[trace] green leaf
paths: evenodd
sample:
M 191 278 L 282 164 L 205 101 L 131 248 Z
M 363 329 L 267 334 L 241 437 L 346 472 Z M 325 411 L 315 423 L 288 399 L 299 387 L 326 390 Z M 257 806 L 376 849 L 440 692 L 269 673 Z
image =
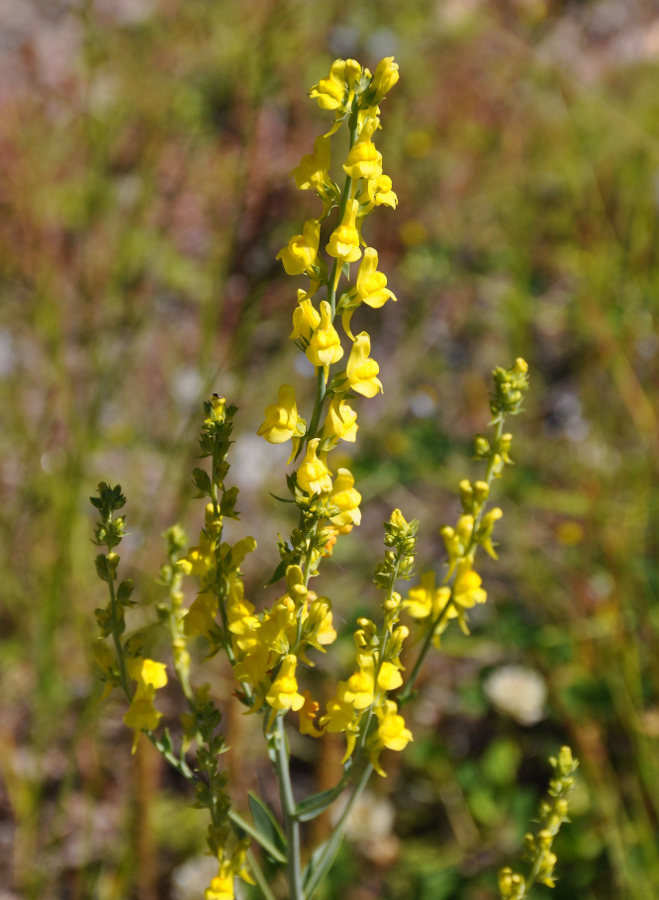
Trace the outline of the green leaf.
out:
M 234 486 L 224 492 L 220 504 L 220 512 L 225 517 L 238 519 L 239 515 L 235 508 L 239 492 L 238 488 Z
M 303 888 L 306 895 L 310 885 L 316 884 L 316 871 L 319 867 L 322 859 L 328 847 L 329 840 L 320 845 L 313 851 L 308 863 L 303 873 Z
M 252 792 L 248 792 L 248 802 L 250 811 L 256 830 L 271 844 L 284 854 L 287 852 L 287 845 L 286 840 L 278 821 L 268 806 L 256 795 Z
M 111 619 L 107 609 L 101 608 L 96 608 L 94 614 L 102 637 L 105 637 L 112 633 Z
M 132 579 L 125 579 L 118 585 L 117 596 L 117 601 L 123 605 L 129 605 L 130 601 L 130 597 L 134 588 L 134 584 Z
M 98 577 L 103 581 L 108 582 L 109 580 L 109 571 L 106 556 L 103 554 L 98 554 L 95 559 L 95 566 Z
M 210 494 L 211 490 L 211 482 L 209 474 L 204 469 L 198 468 L 193 468 L 192 479 L 195 486 L 204 494 Z
M 306 798 L 296 805 L 296 817 L 300 822 L 310 821 L 319 815 L 332 804 L 345 788 L 345 784 L 340 783 L 333 788 L 312 795 Z
M 284 576 L 289 563 L 285 560 L 280 562 L 269 581 L 266 583 L 266 587 L 271 585 L 282 579 Z
M 246 820 L 232 809 L 230 809 L 228 815 L 229 819 L 242 831 L 249 835 L 260 844 L 270 858 L 276 862 L 285 864 L 287 860 L 286 853 L 280 850 L 264 835 L 251 823 Z

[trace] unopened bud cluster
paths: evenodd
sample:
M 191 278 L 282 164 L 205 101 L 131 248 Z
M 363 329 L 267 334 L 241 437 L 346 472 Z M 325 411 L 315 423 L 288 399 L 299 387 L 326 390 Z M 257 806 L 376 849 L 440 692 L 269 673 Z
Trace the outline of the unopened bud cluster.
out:
M 530 832 L 524 836 L 525 858 L 530 861 L 530 871 L 526 877 L 507 866 L 499 872 L 499 888 L 500 900 L 524 900 L 533 884 L 537 882 L 549 887 L 555 887 L 555 867 L 558 859 L 552 849 L 553 842 L 563 823 L 568 821 L 568 796 L 575 784 L 575 773 L 578 767 L 578 761 L 574 758 L 570 747 L 562 746 L 557 758 L 551 757 L 549 761 L 554 773 L 549 785 L 547 795 L 540 803 L 538 814 L 538 827 L 534 833 Z
M 513 435 L 502 432 L 505 415 L 519 412 L 524 393 L 528 388 L 527 363 L 519 357 L 511 368 L 498 367 L 494 370 L 491 409 L 494 415 L 494 433 L 490 438 L 477 434 L 474 444 L 476 458 L 486 464 L 484 478 L 474 481 L 465 478 L 457 485 L 462 511 L 454 525 L 444 525 L 440 529 L 447 557 L 447 568 L 443 580 L 437 585 L 435 572 L 427 572 L 422 576 L 420 585 L 410 590 L 402 605 L 412 617 L 422 621 L 427 639 L 439 647 L 440 638 L 452 619 L 456 619 L 463 632 L 468 635 L 468 611 L 477 604 L 486 603 L 487 597 L 481 577 L 475 569 L 477 549 L 480 545 L 491 558 L 497 558 L 493 536 L 495 524 L 504 514 L 498 506 L 487 509 L 493 479 L 500 477 L 505 466 L 512 463 L 509 453 Z

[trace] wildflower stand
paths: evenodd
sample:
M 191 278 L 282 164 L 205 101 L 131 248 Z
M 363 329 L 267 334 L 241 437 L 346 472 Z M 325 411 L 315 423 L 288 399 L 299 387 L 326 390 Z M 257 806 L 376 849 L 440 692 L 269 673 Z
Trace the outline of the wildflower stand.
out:
M 299 517 L 288 539 L 279 543 L 280 562 L 270 583 L 284 582 L 283 592 L 269 608 L 257 609 L 244 595 L 240 566 L 257 543 L 247 536 L 232 544 L 225 539 L 225 521 L 236 518 L 237 489 L 226 485 L 235 407 L 216 395 L 206 403 L 199 448 L 210 467 L 193 469 L 193 483 L 206 502 L 204 522 L 197 544 L 191 547 L 179 525 L 166 532 L 168 558 L 160 573 L 168 592 L 157 613 L 171 636 L 172 664 L 187 705 L 177 750 L 168 731 L 156 734 L 161 715 L 153 701 L 168 679 L 166 664 L 143 656 L 139 634 L 125 639 L 125 611 L 131 604 L 132 582 L 118 579 L 118 547 L 125 530 L 122 489 L 101 483 L 93 503 L 100 515 L 94 539 L 103 550 L 95 559 L 99 577 L 108 584 L 108 606 L 95 612 L 101 633 L 94 652 L 109 690 L 117 686 L 130 704 L 123 720 L 134 732 L 133 751 L 143 732 L 180 774 L 194 784 L 197 803 L 209 812 L 208 844 L 219 868 L 206 892 L 206 900 L 233 899 L 235 876 L 257 885 L 265 900 L 274 900 L 279 889 L 264 876 L 262 857 L 285 871 L 285 896 L 295 900 L 312 899 L 334 862 L 350 812 L 374 771 L 384 777 L 383 750 L 402 751 L 413 738 L 399 709 L 413 697 L 414 683 L 428 652 L 454 618 L 467 635 L 468 610 L 488 597 L 475 568 L 478 546 L 496 558 L 492 535 L 502 510 L 487 507 L 493 482 L 510 462 L 511 435 L 504 431 L 506 416 L 518 414 L 528 382 L 526 363 L 519 358 L 510 369 L 496 368 L 490 402 L 493 435 L 475 437 L 475 456 L 486 466 L 482 480 L 459 482 L 462 513 L 455 526 L 441 529 L 449 563 L 439 585 L 431 571 L 403 599 L 397 585 L 412 576 L 417 525 L 395 509 L 385 524 L 385 554 L 373 577 L 383 596 L 379 621 L 359 617 L 354 633 L 355 671 L 339 683 L 323 714 L 308 690 L 300 690 L 298 676 L 336 639 L 330 599 L 309 587 L 337 541 L 361 523 L 360 496 L 349 468 L 330 469 L 330 452 L 342 441 L 355 442 L 358 429 L 354 398 L 372 398 L 382 389 L 368 331 L 352 334 L 352 317 L 363 304 L 376 310 L 395 298 L 378 268 L 378 252 L 366 244 L 362 225 L 377 206 L 397 207 L 397 198 L 373 140 L 380 126 L 379 105 L 398 80 L 398 64 L 386 57 L 372 74 L 353 60 L 337 60 L 310 93 L 322 109 L 334 112 L 334 124 L 293 172 L 298 188 L 315 192 L 323 206 L 318 218 L 309 220 L 278 255 L 288 275 L 308 278 L 307 289 L 299 289 L 290 337 L 316 368 L 316 395 L 308 422 L 299 414 L 293 386 L 282 385 L 258 432 L 270 443 L 292 442 L 287 487 Z M 275 813 L 253 793 L 248 798 L 251 822 L 232 809 L 220 756 L 227 750 L 220 730 L 221 714 L 207 689 L 192 686 L 190 640 L 201 637 L 207 644 L 207 658 L 225 652 L 239 686 L 238 695 L 246 710 L 262 717 L 264 740 L 278 781 L 283 829 Z M 300 800 L 294 796 L 285 718 L 296 711 L 299 731 L 315 740 L 330 732 L 346 734 L 342 776 L 333 788 Z M 500 874 L 500 894 L 506 900 L 523 897 L 534 880 L 552 883 L 551 840 L 568 812 L 564 798 L 574 766 L 565 747 L 557 763 L 556 802 L 547 805 L 539 834 L 527 842 L 534 861 L 529 881 L 507 869 Z M 301 827 L 330 806 L 346 790 L 349 796 L 328 840 L 310 852 L 303 848 Z M 344 125 L 349 135 L 341 188 L 331 178 L 331 140 Z M 400 621 L 403 614 L 410 616 L 419 649 L 406 679 L 400 655 L 411 629 Z M 196 597 L 188 608 L 183 588 L 186 577 L 196 580 Z M 327 222 L 326 260 L 318 251 Z M 351 264 L 359 262 L 354 284 L 350 284 Z M 344 343 L 350 350 L 343 369 Z

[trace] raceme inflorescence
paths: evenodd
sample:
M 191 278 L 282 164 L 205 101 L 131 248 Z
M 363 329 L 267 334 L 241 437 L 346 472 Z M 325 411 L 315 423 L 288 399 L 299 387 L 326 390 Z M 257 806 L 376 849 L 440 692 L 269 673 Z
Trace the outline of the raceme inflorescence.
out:
M 493 532 L 502 510 L 488 505 L 493 483 L 510 463 L 511 434 L 505 431 L 506 418 L 519 413 L 528 384 L 527 364 L 520 357 L 510 368 L 496 368 L 490 402 L 492 433 L 475 437 L 474 455 L 483 468 L 479 479 L 459 482 L 460 517 L 440 530 L 448 559 L 441 577 L 431 568 L 404 594 L 400 584 L 413 576 L 417 523 L 395 508 L 384 526 L 384 555 L 373 571 L 382 599 L 372 618 L 360 616 L 354 624 L 354 665 L 322 705 L 305 684 L 307 670 L 318 663 L 337 637 L 332 610 L 331 581 L 321 594 L 312 585 L 337 543 L 361 523 L 361 497 L 350 469 L 332 463 L 332 452 L 343 442 L 357 441 L 359 404 L 383 391 L 369 331 L 353 329 L 353 317 L 362 306 L 377 311 L 395 298 L 379 265 L 378 250 L 368 244 L 365 223 L 381 207 L 397 208 L 397 200 L 375 141 L 380 125 L 380 105 L 399 78 L 398 66 L 391 57 L 381 60 L 373 74 L 354 60 L 337 60 L 309 93 L 322 109 L 333 113 L 333 122 L 292 173 L 299 190 L 314 192 L 321 204 L 316 218 L 309 219 L 277 254 L 287 274 L 297 281 L 297 298 L 289 337 L 316 369 L 313 407 L 302 415 L 293 385 L 283 383 L 267 408 L 258 433 L 270 444 L 290 444 L 286 505 L 296 511 L 289 537 L 278 541 L 280 562 L 269 584 L 280 586 L 273 603 L 246 597 L 240 566 L 257 545 L 249 535 L 234 541 L 225 533 L 229 520 L 237 520 L 237 488 L 227 484 L 231 438 L 237 408 L 216 394 L 205 403 L 199 451 L 208 466 L 193 469 L 193 483 L 205 503 L 203 523 L 193 546 L 178 524 L 166 531 L 167 559 L 159 574 L 166 593 L 156 612 L 171 641 L 171 664 L 146 657 L 143 631 L 126 636 L 126 613 L 131 606 L 132 582 L 118 577 L 118 548 L 125 531 L 122 488 L 102 483 L 92 502 L 100 514 L 94 538 L 101 551 L 96 559 L 97 574 L 108 585 L 108 605 L 95 611 L 101 635 L 93 649 L 108 690 L 119 688 L 129 705 L 123 720 L 134 733 L 133 751 L 144 733 L 175 769 L 195 786 L 196 803 L 209 811 L 208 845 L 219 867 L 205 894 L 206 900 L 231 900 L 238 876 L 268 900 L 283 896 L 298 900 L 312 899 L 333 863 L 351 810 L 372 774 L 386 775 L 386 751 L 402 751 L 414 737 L 400 710 L 411 699 L 422 662 L 454 618 L 467 635 L 469 610 L 488 599 L 476 566 L 478 548 L 496 559 Z M 193 665 L 200 643 L 203 647 L 202 671 L 220 653 L 228 660 L 236 683 L 236 696 L 247 712 L 261 718 L 264 743 L 277 779 L 280 799 L 279 815 L 252 792 L 243 812 L 236 811 L 229 798 L 222 758 L 227 751 L 219 706 Z M 295 794 L 287 730 L 291 726 L 312 741 L 334 733 L 344 735 L 343 772 L 334 787 L 301 799 Z M 174 673 L 186 704 L 178 741 L 159 727 L 157 696 Z M 315 849 L 303 843 L 303 827 L 346 792 L 347 798 L 327 840 Z

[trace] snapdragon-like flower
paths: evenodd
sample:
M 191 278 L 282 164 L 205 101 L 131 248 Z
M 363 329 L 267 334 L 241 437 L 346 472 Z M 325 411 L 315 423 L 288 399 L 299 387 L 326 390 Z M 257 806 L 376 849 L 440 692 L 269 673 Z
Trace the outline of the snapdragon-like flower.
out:
M 396 208 L 398 203 L 398 198 L 392 187 L 392 180 L 387 174 L 382 174 L 376 178 L 364 180 L 365 187 L 357 193 L 357 199 L 360 205 L 359 218 L 363 217 L 372 211 L 375 206 L 388 206 L 392 208 Z
M 305 457 L 297 472 L 297 485 L 310 494 L 330 492 L 332 488 L 332 480 L 330 472 L 325 462 L 317 457 L 317 449 L 320 442 L 320 438 L 315 438 L 308 443 Z
M 234 900 L 235 895 L 234 890 L 234 872 L 229 862 L 222 862 L 219 866 L 218 874 L 212 879 L 210 885 L 205 891 L 204 896 L 204 900 Z
M 306 734 L 316 738 L 322 737 L 323 731 L 318 729 L 315 724 L 315 720 L 319 709 L 319 704 L 313 700 L 309 690 L 303 691 L 304 702 L 303 706 L 299 709 L 299 730 L 301 734 Z
M 356 218 L 359 211 L 359 205 L 356 200 L 352 200 L 347 203 L 341 223 L 331 234 L 326 250 L 329 255 L 343 262 L 354 262 L 361 257 L 360 240 L 359 234 L 356 224 Z
M 264 437 L 269 442 L 275 444 L 283 443 L 299 433 L 298 426 L 303 423 L 298 414 L 294 388 L 290 385 L 284 384 L 279 389 L 277 403 L 266 407 L 264 421 L 258 429 L 257 434 Z M 304 434 L 304 426 L 301 433 Z
M 380 767 L 379 758 L 380 752 L 385 748 L 397 751 L 402 751 L 413 738 L 411 731 L 406 727 L 404 718 L 398 714 L 396 702 L 386 699 L 383 704 L 375 709 L 379 722 L 377 731 L 369 743 L 369 759 L 374 768 L 379 775 L 386 777 L 386 772 Z
M 375 662 L 373 656 L 369 654 L 360 654 L 358 660 L 359 668 L 347 681 L 343 699 L 352 704 L 355 710 L 364 710 L 373 703 L 375 695 Z
M 370 352 L 370 337 L 366 331 L 357 335 L 352 347 L 346 370 L 346 373 L 351 389 L 368 398 L 372 398 L 382 389 L 382 385 L 378 378 L 379 366 L 377 362 L 369 356 Z
M 317 101 L 321 109 L 341 111 L 349 106 L 352 101 L 355 85 L 362 72 L 361 64 L 352 59 L 345 60 L 340 59 L 334 61 L 331 66 L 329 76 L 321 80 L 310 89 L 309 96 Z
M 472 608 L 476 604 L 482 604 L 486 602 L 487 598 L 487 592 L 481 587 L 482 581 L 481 577 L 471 568 L 470 563 L 466 560 L 458 569 L 453 587 L 453 600 L 456 605 L 464 609 Z
M 318 327 L 321 321 L 319 313 L 313 305 L 308 293 L 300 289 L 297 291 L 298 305 L 293 314 L 293 329 L 288 338 L 295 341 L 300 341 L 303 348 L 305 350 L 313 333 Z
M 266 700 L 273 710 L 292 710 L 297 711 L 301 709 L 305 702 L 304 696 L 298 692 L 298 684 L 295 675 L 297 663 L 297 656 L 288 653 L 283 660 L 279 672 L 266 696 Z
M 399 65 L 394 61 L 394 57 L 384 57 L 378 64 L 372 78 L 371 85 L 375 92 L 373 102 L 377 103 L 384 98 L 399 80 Z
M 362 260 L 360 264 L 356 280 L 356 292 L 361 301 L 374 308 L 381 308 L 388 299 L 397 300 L 391 290 L 387 289 L 387 278 L 385 274 L 377 270 L 378 262 L 378 252 L 373 248 L 367 247 L 364 251 Z
M 420 585 L 409 590 L 408 597 L 402 604 L 403 608 L 415 619 L 424 619 L 430 617 L 435 619 L 446 605 L 451 595 L 451 590 L 448 586 L 435 587 L 435 574 L 432 570 L 423 574 Z
M 303 156 L 300 165 L 293 170 L 293 175 L 298 189 L 303 190 L 313 189 L 324 202 L 324 214 L 326 214 L 331 204 L 338 198 L 339 190 L 329 174 L 329 170 L 331 162 L 330 137 L 325 135 L 317 137 L 314 144 L 314 153 Z
M 329 518 L 331 522 L 341 528 L 352 527 L 361 523 L 361 513 L 359 506 L 362 498 L 360 493 L 354 488 L 354 477 L 348 468 L 339 468 L 335 477 L 333 490 L 330 496 L 330 503 L 340 511 Z
M 154 706 L 155 692 L 167 684 L 166 665 L 147 658 L 136 657 L 128 661 L 126 666 L 129 676 L 138 683 L 130 705 L 124 716 L 124 723 L 130 728 L 134 730 L 134 736 L 132 752 L 135 753 L 142 730 L 152 730 L 156 728 L 162 715 Z
M 324 647 L 334 642 L 338 636 L 333 624 L 333 616 L 329 600 L 323 597 L 317 598 L 314 593 L 310 591 L 311 604 L 304 628 L 304 640 L 308 645 L 324 652 Z
M 403 684 L 403 680 L 398 667 L 392 662 L 386 660 L 381 663 L 377 678 L 377 684 L 380 689 L 384 691 L 388 691 L 395 690 Z
M 279 251 L 276 258 L 281 260 L 287 275 L 299 275 L 305 273 L 312 275 L 312 267 L 315 263 L 317 257 L 320 235 L 320 224 L 318 220 L 313 219 L 305 222 L 302 234 L 294 235 L 290 240 L 287 246 Z
M 357 421 L 357 414 L 348 403 L 344 396 L 339 394 L 335 394 L 330 404 L 326 418 L 323 433 L 324 438 L 336 437 L 349 442 L 355 442 L 358 428 Z
M 306 352 L 308 358 L 314 366 L 326 368 L 341 359 L 344 353 L 338 333 L 332 323 L 332 312 L 330 304 L 324 299 L 320 304 L 320 321 L 318 326 L 311 336 Z
M 372 142 L 372 135 L 379 126 L 379 120 L 377 116 L 366 120 L 358 139 L 350 150 L 343 168 L 347 175 L 354 179 L 362 178 L 371 179 L 379 178 L 382 174 L 382 155 Z

